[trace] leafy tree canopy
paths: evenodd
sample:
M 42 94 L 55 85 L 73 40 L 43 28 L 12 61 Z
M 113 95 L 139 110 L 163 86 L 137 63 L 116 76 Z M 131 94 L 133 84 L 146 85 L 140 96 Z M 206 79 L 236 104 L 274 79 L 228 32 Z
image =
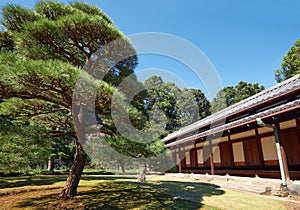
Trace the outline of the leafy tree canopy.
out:
M 197 121 L 198 120 L 204 118 L 210 114 L 209 107 L 210 109 L 210 104 L 201 90 L 192 89 L 186 88 L 182 90 L 173 83 L 168 82 L 164 82 L 160 76 L 152 76 L 145 81 L 144 84 L 148 91 L 148 98 L 146 98 L 146 108 L 150 114 L 152 112 L 159 109 L 165 118 L 160 120 L 167 122 L 163 125 L 165 129 L 170 132 L 174 131 L 182 127 Z M 159 116 L 152 119 L 159 119 Z
M 280 82 L 296 75 L 300 73 L 300 39 L 298 39 L 284 57 L 280 69 L 276 69 L 275 72 L 275 78 L 277 82 Z
M 253 95 L 265 89 L 264 86 L 257 84 L 259 83 L 253 83 L 255 84 L 244 82 L 245 81 L 241 81 L 235 86 L 231 86 L 225 87 L 217 93 L 217 96 L 212 100 L 211 105 L 211 109 L 212 113 L 214 113 L 220 111 L 224 109 Z
M 181 91 L 180 98 L 178 102 L 182 108 L 181 107 L 181 112 L 180 116 L 181 126 L 185 126 L 204 118 L 210 115 L 211 114 L 210 109 L 211 106 L 209 100 L 207 99 L 202 91 L 198 89 L 188 88 L 186 88 Z

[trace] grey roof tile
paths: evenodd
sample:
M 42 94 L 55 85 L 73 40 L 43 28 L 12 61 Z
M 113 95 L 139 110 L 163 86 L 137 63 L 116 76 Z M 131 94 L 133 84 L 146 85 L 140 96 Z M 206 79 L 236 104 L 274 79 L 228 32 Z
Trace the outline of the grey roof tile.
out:
M 283 110 L 289 109 L 295 107 L 300 107 L 300 99 L 293 101 L 261 112 L 244 118 L 238 120 L 231 123 L 228 123 L 212 129 L 187 137 L 183 138 L 178 137 L 177 141 L 166 145 L 164 146 L 169 147 L 184 143 L 203 137 L 214 134 L 215 133 L 221 132 L 237 125 L 244 124 L 248 123 L 248 122 L 256 120 L 258 118 L 262 118 L 266 116 L 273 115 L 271 114 L 277 113 Z

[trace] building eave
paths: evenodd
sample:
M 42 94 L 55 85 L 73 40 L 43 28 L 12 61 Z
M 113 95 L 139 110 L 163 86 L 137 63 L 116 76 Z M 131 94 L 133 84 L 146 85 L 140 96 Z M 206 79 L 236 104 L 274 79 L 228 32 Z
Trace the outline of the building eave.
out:
M 185 143 L 191 141 L 195 139 L 204 137 L 209 135 L 227 130 L 234 126 L 239 126 L 242 124 L 246 124 L 255 121 L 257 117 L 263 118 L 283 112 L 289 109 L 299 109 L 300 99 L 285 103 L 277 106 L 245 117 L 226 124 L 226 118 L 238 115 L 246 110 L 254 110 L 266 104 L 294 93 L 300 93 L 300 74 L 287 80 L 257 94 L 248 98 L 221 111 L 214 114 L 194 123 L 166 136 L 162 141 L 166 143 L 166 147 L 170 147 L 174 145 Z M 223 122 L 220 126 L 215 126 L 215 128 L 210 128 L 209 130 L 199 133 L 197 131 L 202 128 L 206 126 L 214 127 L 213 124 L 215 122 Z M 184 137 L 183 136 L 194 131 L 196 133 L 190 135 L 192 136 Z M 175 142 L 167 143 L 167 142 L 171 140 L 175 140 Z

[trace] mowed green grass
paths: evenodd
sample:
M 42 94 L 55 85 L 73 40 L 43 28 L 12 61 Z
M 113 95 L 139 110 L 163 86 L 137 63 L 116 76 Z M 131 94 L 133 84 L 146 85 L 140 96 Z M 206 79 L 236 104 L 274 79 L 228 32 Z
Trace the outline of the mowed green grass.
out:
M 297 209 L 294 204 L 290 206 L 285 202 L 246 193 L 222 189 L 217 186 L 195 182 L 191 182 L 163 176 L 147 176 L 147 183 L 138 183 L 135 176 L 101 176 L 83 175 L 78 190 L 78 196 L 67 200 L 57 197 L 65 183 L 66 176 L 39 176 L 17 177 L 10 177 L 0 178 L 0 209 L 208 209 L 264 209 L 268 210 L 291 209 Z

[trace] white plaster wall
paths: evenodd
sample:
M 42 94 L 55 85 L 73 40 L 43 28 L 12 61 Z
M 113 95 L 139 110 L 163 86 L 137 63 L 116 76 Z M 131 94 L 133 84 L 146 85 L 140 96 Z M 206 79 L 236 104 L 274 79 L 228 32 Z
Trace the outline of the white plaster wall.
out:
M 204 160 L 203 162 L 203 154 L 202 149 L 198 149 L 200 150 L 197 150 L 197 156 L 198 162 L 199 164 L 203 164 Z
M 220 151 L 219 147 L 214 147 L 213 150 L 213 155 L 214 163 L 221 163 L 220 152 Z
M 190 153 L 188 152 L 185 153 L 186 160 L 186 164 L 190 164 Z
M 272 136 L 269 137 L 261 138 L 261 142 L 262 146 L 264 160 L 278 160 L 276 146 L 275 142 L 275 138 Z
M 244 162 L 245 160 L 243 148 L 243 146 L 242 142 L 237 142 L 239 143 L 234 143 L 232 144 L 233 150 L 234 162 Z

